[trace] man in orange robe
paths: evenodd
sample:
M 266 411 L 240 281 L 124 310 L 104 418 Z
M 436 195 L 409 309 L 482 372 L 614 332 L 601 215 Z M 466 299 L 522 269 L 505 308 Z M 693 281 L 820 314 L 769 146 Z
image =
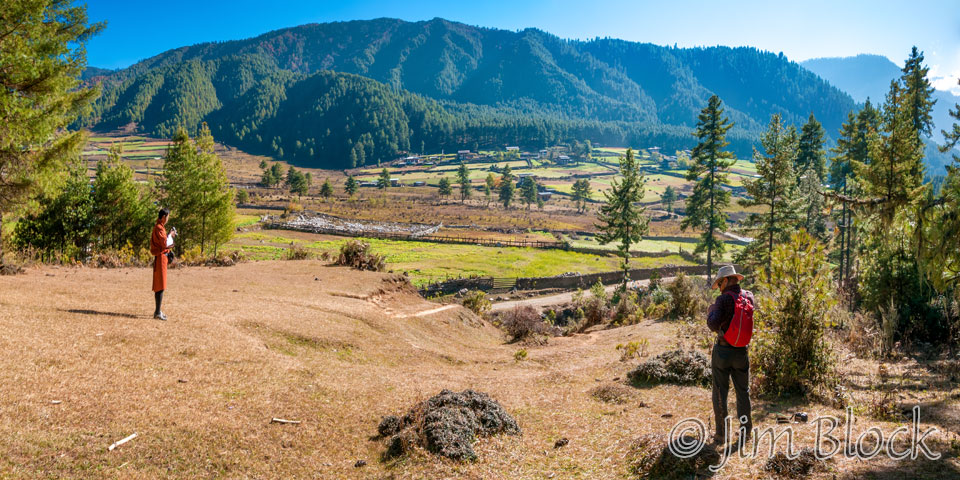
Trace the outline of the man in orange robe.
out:
M 158 214 L 158 218 L 152 232 L 150 247 L 151 254 L 155 257 L 153 272 L 153 286 L 152 288 L 155 293 L 155 302 L 156 306 L 154 314 L 154 318 L 162 320 L 167 320 L 167 318 L 161 310 L 161 306 L 163 293 L 166 288 L 168 258 L 167 254 L 171 251 L 168 245 L 168 235 L 166 231 L 165 226 L 169 217 L 169 213 L 166 209 L 161 208 Z M 169 236 L 176 236 L 176 231 L 174 230 Z

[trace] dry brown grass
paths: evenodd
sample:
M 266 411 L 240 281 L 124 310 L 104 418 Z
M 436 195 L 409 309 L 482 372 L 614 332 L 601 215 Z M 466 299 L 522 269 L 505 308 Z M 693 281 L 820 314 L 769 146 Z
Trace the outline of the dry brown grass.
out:
M 418 297 L 397 276 L 332 267 L 315 260 L 296 262 L 250 262 L 227 268 L 188 267 L 171 272 L 165 301 L 169 322 L 153 321 L 149 269 L 40 268 L 0 281 L 0 477 L 27 478 L 549 478 L 628 478 L 630 446 L 644 434 L 665 434 L 678 419 L 693 415 L 710 423 L 710 391 L 706 388 L 664 385 L 638 390 L 635 399 L 622 404 L 601 403 L 590 397 L 596 386 L 622 378 L 636 364 L 619 360 L 616 344 L 648 337 L 652 356 L 672 348 L 676 325 L 649 321 L 632 326 L 552 339 L 547 346 L 528 346 L 529 358 L 516 363 L 502 333 L 460 306 L 439 307 Z M 441 461 L 421 451 L 396 461 L 380 462 L 383 442 L 373 441 L 379 419 L 444 390 L 471 389 L 488 393 L 519 421 L 523 437 L 501 436 L 481 439 L 476 446 L 478 461 L 469 463 Z M 948 452 L 944 460 L 897 464 L 879 458 L 865 464 L 845 459 L 815 478 L 854 478 L 871 472 L 882 478 L 947 478 L 960 472 L 948 435 L 939 436 L 934 448 Z M 920 378 L 903 394 L 930 413 L 922 421 L 957 431 L 956 383 L 937 384 L 922 365 L 906 364 L 890 369 L 892 378 Z M 755 421 L 761 427 L 775 424 L 775 411 L 802 410 L 813 416 L 841 412 L 823 405 L 756 400 Z M 765 478 L 764 460 L 733 460 L 716 478 Z M 873 361 L 853 358 L 843 363 L 853 391 L 868 384 L 877 367 Z M 796 426 L 799 440 L 809 446 L 815 428 L 811 424 Z M 876 424 L 891 432 L 895 424 L 862 417 L 854 431 Z M 106 446 L 134 432 L 140 435 L 111 453 Z M 272 417 L 302 421 L 298 426 L 270 423 Z M 570 444 L 554 450 L 555 440 L 567 437 Z M 360 458 L 368 465 L 354 468 Z

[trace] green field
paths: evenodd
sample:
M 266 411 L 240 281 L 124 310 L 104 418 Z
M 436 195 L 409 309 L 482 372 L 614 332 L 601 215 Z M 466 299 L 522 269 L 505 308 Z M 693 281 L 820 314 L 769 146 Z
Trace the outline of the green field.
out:
M 568 272 L 591 273 L 618 270 L 620 260 L 612 255 L 598 255 L 559 250 L 505 247 L 496 247 L 371 239 L 363 239 L 370 243 L 373 251 L 385 255 L 388 269 L 408 272 L 414 284 L 420 285 L 449 278 L 477 276 L 484 277 L 535 277 L 556 275 Z M 286 248 L 292 244 L 300 245 L 315 253 L 328 252 L 332 257 L 347 239 L 334 240 L 308 241 L 289 236 L 283 231 L 240 233 L 224 249 L 230 251 L 242 249 L 250 259 L 281 259 Z M 676 255 L 663 258 L 638 258 L 631 261 L 635 268 L 652 267 L 664 265 L 687 265 L 691 263 Z

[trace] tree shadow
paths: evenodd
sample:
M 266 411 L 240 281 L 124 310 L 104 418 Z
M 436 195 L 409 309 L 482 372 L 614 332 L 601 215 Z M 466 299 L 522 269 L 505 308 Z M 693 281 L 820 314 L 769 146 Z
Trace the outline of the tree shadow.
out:
M 148 318 L 148 316 L 117 312 L 110 312 L 87 309 L 60 309 L 60 311 L 77 314 L 100 316 L 105 316 L 125 318 L 133 319 Z

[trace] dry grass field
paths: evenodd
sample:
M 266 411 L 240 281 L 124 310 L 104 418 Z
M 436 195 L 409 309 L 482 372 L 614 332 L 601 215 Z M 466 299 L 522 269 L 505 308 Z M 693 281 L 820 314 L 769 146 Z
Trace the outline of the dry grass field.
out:
M 710 422 L 710 392 L 706 388 L 667 386 L 627 390 L 624 404 L 604 403 L 589 394 L 597 386 L 621 383 L 638 360 L 621 361 L 616 344 L 648 338 L 651 355 L 697 341 L 674 323 L 655 321 L 550 340 L 543 346 L 507 344 L 500 331 L 458 306 L 442 307 L 421 299 L 395 275 L 358 272 L 313 261 L 249 262 L 228 268 L 189 267 L 172 270 L 164 307 L 170 321 L 153 321 L 149 269 L 40 268 L 12 277 L 0 277 L 0 427 L 0 478 L 325 478 L 628 479 L 633 443 L 644 433 L 666 433 L 677 420 L 691 415 Z M 518 419 L 524 435 L 479 439 L 476 462 L 443 461 L 421 451 L 397 460 L 381 461 L 385 442 L 372 439 L 381 416 L 400 413 L 444 388 L 486 391 Z M 932 374 L 931 365 L 905 361 L 890 365 L 890 377 L 904 385 L 899 401 L 921 404 L 924 425 L 956 433 L 959 423 L 956 382 L 944 373 Z M 957 434 L 941 433 L 928 443 L 945 457 L 939 461 L 836 460 L 810 478 L 960 478 Z M 875 397 L 877 362 L 842 356 L 843 379 L 862 406 Z M 755 421 L 759 427 L 773 426 L 775 412 L 804 410 L 812 416 L 841 412 L 824 405 L 756 400 Z M 734 458 L 714 479 L 770 478 L 762 460 Z M 852 428 L 856 433 L 874 424 L 889 432 L 904 421 L 878 421 L 864 414 Z M 801 445 L 810 445 L 813 424 L 796 427 Z M 136 431 L 138 437 L 110 452 L 106 447 Z M 529 351 L 526 361 L 516 361 L 513 354 L 522 347 Z M 297 425 L 270 423 L 274 417 L 300 421 Z M 553 448 L 561 436 L 569 439 L 568 446 Z

